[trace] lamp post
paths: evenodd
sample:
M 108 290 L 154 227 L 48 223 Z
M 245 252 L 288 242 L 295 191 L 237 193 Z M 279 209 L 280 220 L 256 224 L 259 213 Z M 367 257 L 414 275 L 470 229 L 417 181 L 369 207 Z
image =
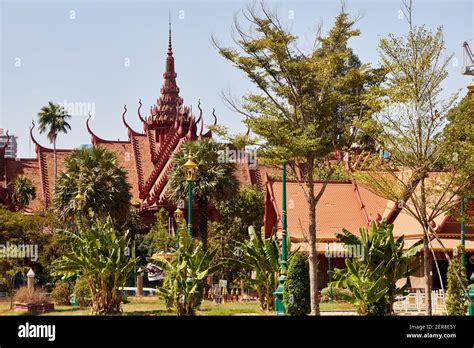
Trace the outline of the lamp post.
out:
M 471 286 L 471 287 L 468 294 L 469 294 L 470 299 L 468 307 L 468 315 L 470 316 L 474 316 L 474 304 L 473 306 L 474 299 L 474 286 Z M 464 239 L 464 220 L 463 222 L 464 216 L 464 198 L 462 198 L 461 201 L 461 211 L 462 215 L 461 226 L 461 240 L 463 243 Z M 468 91 L 468 95 L 472 98 L 474 94 L 474 81 L 472 81 L 467 87 Z M 470 278 L 471 281 L 474 282 L 474 272 L 473 272 Z M 463 258 L 463 265 L 464 263 L 464 256 Z M 472 102 L 474 103 L 474 99 Z
M 282 244 L 281 261 L 279 283 L 277 288 L 273 294 L 275 295 L 275 309 L 278 315 L 283 315 L 286 313 L 283 300 L 283 290 L 284 284 L 286 280 L 287 266 L 287 219 L 286 196 L 286 161 L 283 161 L 282 176 Z
M 185 173 L 188 186 L 188 224 L 187 229 L 188 233 L 192 238 L 192 186 L 198 166 L 194 161 L 190 150 L 187 161 L 183 166 L 185 171 Z

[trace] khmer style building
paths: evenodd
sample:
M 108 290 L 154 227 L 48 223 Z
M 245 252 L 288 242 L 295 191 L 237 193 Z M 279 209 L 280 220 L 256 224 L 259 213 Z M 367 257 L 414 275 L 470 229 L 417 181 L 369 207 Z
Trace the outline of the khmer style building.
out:
M 184 105 L 177 82 L 170 30 L 165 69 L 160 95 L 146 117 L 142 114 L 142 101 L 138 102 L 137 116 L 144 127 L 140 130 L 134 130 L 127 122 L 127 106 L 122 115 L 122 121 L 128 133 L 128 140 L 120 141 L 104 139 L 94 132 L 90 116 L 86 122 L 85 127 L 90 135 L 92 146 L 101 146 L 115 153 L 118 165 L 127 171 L 127 177 L 131 186 L 132 202 L 145 221 L 151 221 L 155 212 L 162 207 L 172 213 L 177 205 L 170 201 L 167 195 L 168 176 L 173 167 L 172 154 L 180 149 L 185 142 L 213 137 L 211 131 L 204 131 L 204 116 L 199 104 L 199 115 L 193 114 L 191 107 Z M 381 197 L 352 180 L 329 182 L 317 208 L 317 249 L 320 256 L 319 268 L 322 276 L 321 287 L 326 286 L 328 261 L 327 247 L 338 240 L 334 236 L 344 228 L 357 234 L 360 227 L 368 226 L 372 221 L 385 218 L 394 224 L 394 232 L 396 236 L 404 235 L 408 246 L 423 237 L 423 232 L 417 221 L 402 211 L 396 209 L 396 203 Z M 8 185 L 19 175 L 27 176 L 37 189 L 37 197 L 30 202 L 29 208 L 34 211 L 46 210 L 52 204 L 54 188 L 54 173 L 53 150 L 40 144 L 35 138 L 35 123 L 30 128 L 30 136 L 35 146 L 36 156 L 32 158 L 14 158 L 6 155 L 8 140 L 0 147 L 0 204 L 12 207 Z M 241 160 L 236 167 L 236 175 L 241 185 L 252 185 L 265 194 L 264 230 L 266 235 L 281 231 L 281 168 L 261 165 L 256 166 Z M 308 205 L 295 178 L 287 182 L 288 230 L 294 246 L 303 251 L 307 250 Z M 460 237 L 460 223 L 450 215 L 441 215 L 436 220 L 438 234 L 449 249 L 458 245 Z M 466 226 L 466 246 L 469 274 L 474 268 L 474 227 Z M 57 149 L 58 170 L 61 171 L 65 158 L 74 150 L 70 149 Z M 423 267 L 411 279 L 412 287 L 423 289 Z M 332 254 L 331 267 L 344 267 L 344 258 Z M 438 260 L 444 260 L 439 243 L 433 239 L 433 251 Z M 474 215 L 472 200 L 467 206 L 467 213 Z M 438 276 L 431 275 L 434 287 L 439 286 Z M 443 261 L 441 272 L 444 278 L 446 274 L 446 261 Z M 211 219 L 217 218 L 214 210 L 209 206 Z M 436 273 L 433 257 L 430 267 Z M 213 111 L 214 125 L 218 122 Z M 422 257 L 420 253 L 418 262 L 422 265 Z M 316 191 L 322 183 L 316 182 Z

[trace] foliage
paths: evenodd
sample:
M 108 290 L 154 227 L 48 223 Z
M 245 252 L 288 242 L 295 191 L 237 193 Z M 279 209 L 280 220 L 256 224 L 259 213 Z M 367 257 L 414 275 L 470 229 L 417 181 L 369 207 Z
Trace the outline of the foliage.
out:
M 124 286 L 126 281 L 131 274 L 138 259 L 130 255 L 128 232 L 119 236 L 110 217 L 104 219 L 95 219 L 90 227 L 85 226 L 79 230 L 77 234 L 65 230 L 61 231 L 67 239 L 71 251 L 56 261 L 54 275 L 58 275 L 67 280 L 78 275 L 86 279 L 92 299 L 92 313 L 98 315 L 120 312 L 122 293 L 119 289 Z
M 88 307 L 90 306 L 92 301 L 91 296 L 91 291 L 90 291 L 87 279 L 84 277 L 79 277 L 74 284 L 73 293 L 80 307 Z
M 116 221 L 125 221 L 129 212 L 131 196 L 129 184 L 126 177 L 126 171 L 117 165 L 116 155 L 102 147 L 97 146 L 93 147 L 74 150 L 64 161 L 64 170 L 56 180 L 54 201 L 59 217 L 64 220 L 71 220 L 79 210 L 84 214 L 91 210 L 98 217 L 112 216 Z M 81 209 L 75 202 L 75 197 L 79 192 L 84 196 L 84 203 Z
M 32 291 L 29 290 L 27 286 L 23 286 L 18 289 L 15 294 L 15 302 L 27 304 L 43 304 L 49 302 L 49 300 L 47 296 L 44 292 L 39 289 L 35 289 Z
M 161 257 L 153 260 L 155 264 L 164 270 L 164 278 L 162 286 L 158 288 L 159 295 L 165 300 L 167 308 L 175 313 L 179 316 L 188 315 L 194 315 L 196 309 L 200 302 L 196 296 L 196 293 L 203 281 L 209 275 L 216 271 L 220 267 L 220 263 L 213 266 L 210 265 L 216 254 L 216 250 L 205 250 L 201 241 L 196 245 L 183 226 L 179 230 L 179 242 L 177 250 L 174 252 L 171 261 Z
M 447 98 L 443 97 L 443 83 L 448 75 L 448 65 L 453 55 L 445 55 L 445 44 L 442 26 L 433 31 L 423 26 L 416 26 L 412 21 L 412 0 L 405 3 L 405 16 L 408 20 L 409 29 L 407 33 L 399 36 L 392 34 L 381 40 L 379 45 L 382 68 L 388 72 L 386 83 L 379 88 L 380 111 L 360 124 L 360 128 L 372 137 L 385 153 L 389 154 L 387 159 L 372 155 L 357 170 L 355 178 L 364 183 L 379 195 L 398 203 L 397 213 L 402 209 L 417 220 L 424 235 L 424 274 L 429 274 L 429 238 L 438 238 L 436 231 L 430 227 L 436 218 L 447 213 L 457 205 L 455 197 L 471 189 L 474 178 L 473 132 L 472 119 L 466 114 L 467 102 L 457 111 L 449 111 L 455 104 L 458 94 L 456 93 Z M 428 298 L 427 314 L 431 316 L 431 284 L 427 275 L 425 287 Z
M 172 199 L 176 202 L 182 200 L 186 201 L 188 193 L 188 185 L 183 168 L 184 163 L 187 161 L 189 152 L 193 157 L 193 161 L 198 165 L 195 179 L 192 184 L 193 190 L 193 202 L 195 202 L 199 210 L 199 222 L 198 237 L 202 241 L 205 248 L 207 247 L 208 207 L 209 203 L 228 198 L 237 192 L 238 186 L 238 182 L 234 174 L 235 168 L 235 164 L 225 160 L 221 160 L 220 156 L 225 150 L 225 145 L 216 142 L 210 139 L 204 139 L 198 141 L 186 142 L 179 151 L 173 155 L 173 161 L 175 164 L 169 176 L 169 187 L 168 191 Z
M 369 231 L 365 228 L 359 229 L 360 237 L 344 229 L 343 234 L 338 233 L 336 237 L 345 245 L 361 251 L 361 255 L 357 255 L 353 258 L 345 260 L 347 268 L 343 269 L 335 269 L 332 273 L 332 287 L 349 289 L 351 293 L 347 294 L 339 293 L 342 299 L 357 306 L 359 314 L 378 315 L 391 315 L 393 311 L 393 305 L 396 296 L 406 294 L 408 283 L 401 287 L 397 286 L 397 280 L 407 278 L 417 270 L 410 265 L 422 246 L 421 240 L 404 251 L 404 236 L 394 239 L 393 232 L 393 225 L 386 224 L 385 220 L 378 224 L 373 220 Z
M 11 194 L 11 199 L 13 204 L 17 206 L 21 209 L 29 205 L 30 201 L 36 198 L 36 189 L 31 180 L 25 176 L 21 175 L 14 179 L 10 184 Z
M 274 306 L 274 297 L 273 293 L 276 289 L 278 285 L 278 280 L 281 264 L 281 249 L 275 234 L 269 238 L 265 238 L 263 231 L 257 234 L 253 226 L 249 226 L 248 231 L 250 239 L 243 242 L 235 241 L 234 246 L 234 257 L 228 260 L 230 264 L 236 264 L 240 265 L 242 270 L 240 276 L 244 279 L 245 283 L 258 292 L 260 304 L 262 310 L 273 310 Z M 287 249 L 289 253 L 288 258 L 291 263 L 291 258 L 294 252 L 291 252 L 291 242 L 289 237 Z
M 73 292 L 73 285 L 71 282 L 67 281 L 61 281 L 61 280 L 56 282 L 53 290 L 51 294 L 51 298 L 54 300 L 57 305 L 70 305 L 70 297 Z
M 209 245 L 213 248 L 219 248 L 221 258 L 232 258 L 234 249 L 233 241 L 238 241 L 242 242 L 248 239 L 248 227 L 253 226 L 257 231 L 263 226 L 264 204 L 264 196 L 262 192 L 251 186 L 242 186 L 237 193 L 227 200 L 214 202 L 219 216 L 219 221 L 209 222 Z M 237 264 L 227 264 L 222 268 L 220 277 L 231 283 L 237 277 L 241 269 L 241 265 Z
M 236 111 L 244 115 L 247 126 L 263 140 L 260 149 L 264 156 L 287 161 L 293 173 L 302 172 L 302 186 L 308 205 L 308 231 L 310 250 L 311 305 L 313 314 L 319 314 L 318 293 L 316 237 L 316 206 L 325 189 L 326 184 L 316 193 L 314 188 L 315 174 L 318 168 L 332 165 L 326 159 L 337 149 L 349 149 L 355 137 L 353 124 L 355 120 L 369 115 L 377 106 L 371 98 L 370 89 L 380 83 L 383 78 L 383 71 L 371 69 L 369 65 L 362 63 L 347 44 L 350 39 L 359 35 L 360 31 L 354 28 L 355 22 L 342 7 L 326 37 L 316 33 L 314 48 L 307 53 L 297 47 L 297 37 L 284 28 L 276 13 L 272 12 L 262 3 L 260 10 L 250 5 L 244 16 L 251 26 L 250 32 L 243 31 L 244 26 L 236 21 L 235 27 L 237 49 L 222 47 L 214 38 L 214 43 L 221 55 L 244 73 L 257 88 L 258 92 L 245 95 L 240 103 L 227 96 L 226 101 Z M 326 183 L 331 179 L 332 173 L 332 169 L 325 176 Z
M 154 253 L 159 252 L 168 252 L 172 250 L 176 247 L 176 238 L 169 233 L 168 228 L 168 221 L 169 215 L 167 211 L 162 207 L 156 214 L 155 212 L 156 221 L 151 227 L 149 231 L 145 236 L 141 237 L 137 236 L 139 241 L 138 248 L 137 246 L 138 252 L 146 258 L 151 257 Z
M 321 294 L 325 300 L 325 301 L 329 301 L 330 292 L 332 292 L 332 300 L 336 302 L 341 301 L 342 301 L 343 296 L 345 298 L 352 295 L 350 291 L 348 289 L 332 287 L 333 288 L 327 287 L 326 287 L 321 290 Z
M 307 259 L 301 253 L 295 253 L 289 264 L 287 277 L 283 289 L 283 297 L 285 308 L 287 313 L 294 316 L 307 315 L 310 311 L 310 297 L 309 274 Z
M 448 315 L 458 315 L 462 316 L 466 315 L 467 309 L 467 303 L 465 297 L 465 293 L 463 287 L 459 282 L 454 271 L 454 267 L 457 271 L 457 273 L 461 278 L 465 289 L 467 287 L 468 283 L 465 266 L 461 262 L 461 256 L 463 252 L 462 246 L 459 246 L 454 253 L 451 264 L 449 264 L 447 275 L 447 282 L 448 280 L 446 295 L 446 306 Z
M 66 132 L 72 128 L 67 121 L 71 117 L 64 108 L 58 104 L 52 103 L 54 102 L 49 102 L 46 106 L 42 107 L 38 114 L 39 120 L 39 129 L 40 133 L 47 132 L 47 137 L 49 141 L 53 144 L 54 162 L 54 173 L 55 179 L 57 176 L 57 165 L 56 142 L 59 133 L 68 133 Z

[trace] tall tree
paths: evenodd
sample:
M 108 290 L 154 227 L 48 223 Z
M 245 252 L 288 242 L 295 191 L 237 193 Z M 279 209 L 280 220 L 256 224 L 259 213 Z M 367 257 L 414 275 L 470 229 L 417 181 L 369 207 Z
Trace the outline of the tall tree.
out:
M 370 155 L 361 167 L 356 168 L 355 177 L 380 195 L 396 202 L 391 214 L 387 218 L 391 223 L 402 209 L 417 220 L 424 234 L 423 262 L 424 266 L 425 291 L 427 295 L 427 314 L 431 315 L 430 245 L 434 237 L 443 245 L 436 232 L 435 218 L 452 211 L 459 202 L 457 198 L 465 196 L 472 187 L 474 176 L 473 143 L 474 135 L 472 119 L 463 115 L 469 108 L 467 102 L 462 105 L 463 109 L 448 112 L 455 104 L 457 93 L 445 100 L 442 96 L 442 84 L 448 74 L 447 67 L 452 56 L 444 56 L 445 44 L 441 26 L 435 31 L 428 30 L 425 26 L 415 26 L 412 20 L 413 7 L 411 1 L 404 3 L 403 9 L 409 25 L 408 33 L 400 37 L 392 34 L 380 41 L 381 66 L 388 72 L 387 80 L 380 90 L 382 98 L 381 110 L 370 119 L 361 124 L 361 128 L 372 136 L 385 152 L 389 154 L 388 159 Z M 445 250 L 445 255 L 449 261 L 451 259 Z
M 54 173 L 55 179 L 57 176 L 57 164 L 56 141 L 59 133 L 68 133 L 66 132 L 72 128 L 66 120 L 71 117 L 63 107 L 58 104 L 52 103 L 54 102 L 49 102 L 46 106 L 42 107 L 40 112 L 38 113 L 39 121 L 39 129 L 40 133 L 47 132 L 47 137 L 49 141 L 53 144 L 54 166 Z
M 21 209 L 23 209 L 29 205 L 30 201 L 36 198 L 36 189 L 30 179 L 23 175 L 17 177 L 14 181 L 12 181 L 10 185 L 11 191 L 11 197 L 12 203 Z
M 297 37 L 286 30 L 277 15 L 262 3 L 259 9 L 252 6 L 243 11 L 244 18 L 250 22 L 252 29 L 247 33 L 236 19 L 234 26 L 236 36 L 234 40 L 237 49 L 223 47 L 214 38 L 214 43 L 222 56 L 244 72 L 252 83 L 257 87 L 257 92 L 245 95 L 241 103 L 228 96 L 224 97 L 232 108 L 246 117 L 245 122 L 253 132 L 263 138 L 264 142 L 260 149 L 266 156 L 280 160 L 286 160 L 298 181 L 308 204 L 309 267 L 311 291 L 311 314 L 319 316 L 318 275 L 317 269 L 318 259 L 316 248 L 316 207 L 335 169 L 329 168 L 321 189 L 315 190 L 316 173 L 326 165 L 331 166 L 327 159 L 336 150 L 342 150 L 350 146 L 355 136 L 352 121 L 371 111 L 371 101 L 366 91 L 370 85 L 379 83 L 383 74 L 361 63 L 347 43 L 350 39 L 359 35 L 360 31 L 354 28 L 356 20 L 351 19 L 343 7 L 327 36 L 322 36 L 319 29 L 315 36 L 315 46 L 306 53 L 297 47 Z
M 214 200 L 222 200 L 228 198 L 238 190 L 238 182 L 234 174 L 235 168 L 235 164 L 230 160 L 226 161 L 221 158 L 220 154 L 224 152 L 225 146 L 209 139 L 205 139 L 198 141 L 188 142 L 184 144 L 180 151 L 173 155 L 174 168 L 169 176 L 169 192 L 171 196 L 176 202 L 186 199 L 188 193 L 187 188 L 187 183 L 183 167 L 188 157 L 188 155 L 191 151 L 194 162 L 198 165 L 196 177 L 193 183 L 193 199 L 197 202 L 197 206 L 199 210 L 199 222 L 198 237 L 203 243 L 204 248 L 207 248 L 208 216 L 208 204 Z
M 130 193 L 130 185 L 127 180 L 125 170 L 117 166 L 115 154 L 102 147 L 98 146 L 91 148 L 79 149 L 72 152 L 70 156 L 66 158 L 64 165 L 65 169 L 58 177 L 55 187 L 55 206 L 61 219 L 69 219 L 74 218 L 75 214 L 80 210 L 87 213 L 89 209 L 93 211 L 95 215 L 104 217 L 109 215 L 118 222 L 125 223 L 129 213 L 131 196 Z M 82 207 L 77 205 L 75 198 L 78 193 L 84 195 L 84 201 Z

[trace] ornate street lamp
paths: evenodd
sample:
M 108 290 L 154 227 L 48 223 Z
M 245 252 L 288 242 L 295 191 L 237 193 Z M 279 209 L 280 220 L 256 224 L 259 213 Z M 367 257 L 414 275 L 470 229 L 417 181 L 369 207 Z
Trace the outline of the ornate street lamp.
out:
M 278 315 L 283 315 L 286 313 L 283 300 L 283 287 L 286 280 L 287 266 L 287 220 L 286 197 L 286 161 L 283 161 L 282 176 L 282 244 L 281 261 L 279 283 L 277 288 L 273 294 L 275 295 L 275 309 Z
M 181 224 L 183 220 L 183 212 L 179 207 L 175 210 L 174 214 L 174 218 L 176 222 L 177 227 L 176 230 L 176 246 L 178 249 L 179 245 L 179 229 Z
M 83 194 L 79 191 L 78 191 L 77 195 L 74 197 L 75 205 L 76 210 L 79 211 L 83 209 L 85 201 L 85 198 Z
M 77 232 L 79 232 L 79 226 L 81 222 L 82 212 L 83 209 L 85 204 L 85 198 L 83 194 L 82 194 L 79 190 L 77 194 L 74 198 L 74 201 L 76 213 L 77 225 Z
M 190 150 L 188 157 L 187 162 L 183 165 L 188 186 L 188 225 L 187 227 L 188 233 L 192 238 L 192 184 L 195 178 L 198 165 L 194 161 Z

